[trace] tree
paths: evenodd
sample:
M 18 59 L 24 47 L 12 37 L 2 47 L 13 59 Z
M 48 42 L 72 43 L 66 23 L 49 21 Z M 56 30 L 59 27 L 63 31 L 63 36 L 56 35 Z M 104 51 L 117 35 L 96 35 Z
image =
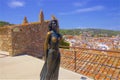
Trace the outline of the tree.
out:
M 69 49 L 70 44 L 63 39 L 60 41 L 60 43 L 59 47 L 62 48 Z
M 0 27 L 2 27 L 6 25 L 13 25 L 9 23 L 10 22 L 0 21 Z

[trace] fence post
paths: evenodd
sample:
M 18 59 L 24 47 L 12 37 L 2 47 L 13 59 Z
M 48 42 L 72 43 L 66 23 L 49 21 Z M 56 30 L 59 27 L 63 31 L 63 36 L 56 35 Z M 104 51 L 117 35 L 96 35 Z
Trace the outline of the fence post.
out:
M 75 64 L 74 66 L 74 70 L 76 73 L 76 51 L 74 47 L 74 60 Z

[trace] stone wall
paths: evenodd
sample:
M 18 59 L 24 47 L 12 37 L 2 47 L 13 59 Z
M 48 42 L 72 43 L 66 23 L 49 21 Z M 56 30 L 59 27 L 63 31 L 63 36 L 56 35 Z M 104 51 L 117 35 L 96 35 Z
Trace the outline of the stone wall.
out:
M 11 36 L 11 31 L 10 27 L 6 26 L 5 27 L 1 27 L 0 30 L 0 50 L 4 51 L 8 51 L 10 54 L 11 56 L 12 54 L 12 36 L 11 38 L 12 34 Z
M 48 31 L 48 27 L 49 23 L 50 20 L 44 20 L 44 15 L 42 11 L 41 11 L 39 16 L 39 20 L 38 22 L 34 22 L 30 23 L 28 22 L 27 17 L 24 17 L 24 19 L 22 23 L 23 24 L 10 26 L 8 27 L 4 27 L 0 28 L 0 50 L 5 51 L 7 51 L 11 54 L 9 55 L 15 56 L 13 55 L 18 55 L 26 53 L 37 57 L 42 57 L 44 53 L 44 43 L 47 31 Z M 54 19 L 58 20 L 53 16 L 52 15 L 52 20 L 56 20 Z
M 12 34 L 13 50 L 13 55 L 17 55 L 23 53 L 31 54 L 31 55 L 35 56 L 40 57 L 42 56 L 44 52 L 43 51 L 43 47 L 45 39 L 46 34 L 48 30 L 48 25 L 49 21 L 45 21 L 42 23 L 39 22 L 26 24 L 15 26 L 14 27 L 12 30 Z
M 2 51 L 6 51 L 10 53 L 10 55 L 17 55 L 25 53 L 35 56 L 40 57 L 42 56 L 44 52 L 43 51 L 43 47 L 45 39 L 46 34 L 48 30 L 48 27 L 49 21 L 45 21 L 41 23 L 40 22 L 30 23 L 22 24 L 20 25 L 8 26 L 0 28 L 0 50 Z

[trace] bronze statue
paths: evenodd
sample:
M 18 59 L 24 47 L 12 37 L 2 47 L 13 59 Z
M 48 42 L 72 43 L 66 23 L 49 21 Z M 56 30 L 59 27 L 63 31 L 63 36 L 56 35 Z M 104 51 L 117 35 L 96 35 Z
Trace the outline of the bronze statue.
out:
M 49 29 L 49 30 L 47 34 L 44 47 L 45 53 L 45 62 L 40 75 L 40 80 L 58 80 L 59 71 L 60 61 L 60 57 L 59 46 L 59 42 L 62 38 L 62 37 L 59 33 L 59 28 L 57 20 L 52 20 L 51 22 L 50 20 Z

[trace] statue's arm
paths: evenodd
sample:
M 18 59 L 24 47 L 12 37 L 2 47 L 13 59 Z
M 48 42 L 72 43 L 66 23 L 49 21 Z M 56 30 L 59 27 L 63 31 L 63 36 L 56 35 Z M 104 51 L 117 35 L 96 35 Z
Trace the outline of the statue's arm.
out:
M 44 45 L 44 54 L 45 60 L 46 60 L 48 53 L 48 44 L 51 33 L 52 32 L 48 32 L 46 36 L 46 37 Z
M 60 41 L 62 41 L 62 35 L 60 34 L 59 33 L 60 37 Z

